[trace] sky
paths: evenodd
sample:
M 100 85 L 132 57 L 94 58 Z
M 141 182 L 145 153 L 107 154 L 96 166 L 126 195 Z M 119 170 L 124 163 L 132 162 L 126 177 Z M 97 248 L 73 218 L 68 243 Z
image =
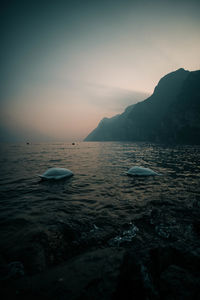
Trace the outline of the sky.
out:
M 145 99 L 152 93 L 160 78 L 168 73 L 180 68 L 192 71 L 200 68 L 200 1 L 196 0 L 162 0 L 107 0 L 95 1 L 79 0 L 67 1 L 36 1 L 14 1 L 2 2 L 0 12 L 1 65 L 0 72 L 0 141 L 78 141 L 84 139 L 98 124 L 103 117 L 109 117 L 122 112 L 129 105 Z

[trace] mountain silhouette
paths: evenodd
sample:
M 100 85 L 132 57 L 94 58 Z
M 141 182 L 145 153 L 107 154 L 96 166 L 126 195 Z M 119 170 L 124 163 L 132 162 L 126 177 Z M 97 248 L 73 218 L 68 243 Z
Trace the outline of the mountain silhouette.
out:
M 109 118 L 105 118 L 101 120 L 97 128 L 92 131 L 85 139 L 85 141 L 142 141 L 168 143 L 200 144 L 200 71 L 188 71 L 181 68 L 161 78 L 153 93 L 150 97 L 143 101 L 128 107 L 126 109 L 122 114 Z

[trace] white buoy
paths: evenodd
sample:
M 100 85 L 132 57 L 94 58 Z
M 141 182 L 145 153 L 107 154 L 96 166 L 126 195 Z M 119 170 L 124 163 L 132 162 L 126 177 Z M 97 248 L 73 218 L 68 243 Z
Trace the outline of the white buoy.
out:
M 57 180 L 73 176 L 73 172 L 65 168 L 51 168 L 49 169 L 41 175 L 38 176 L 41 178 L 47 180 Z
M 131 168 L 130 168 L 127 173 L 128 175 L 133 176 L 149 176 L 162 175 L 148 168 L 140 167 L 136 166 Z

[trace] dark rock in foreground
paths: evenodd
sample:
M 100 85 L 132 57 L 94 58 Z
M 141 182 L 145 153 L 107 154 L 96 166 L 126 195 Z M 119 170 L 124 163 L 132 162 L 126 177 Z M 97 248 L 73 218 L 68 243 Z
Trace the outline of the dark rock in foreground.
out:
M 115 230 L 102 222 L 101 226 L 85 227 L 85 233 L 79 234 L 77 228 L 64 224 L 55 227 L 54 235 L 51 231 L 51 239 L 49 243 L 50 234 L 35 234 L 32 245 L 32 250 L 26 253 L 22 251 L 21 256 L 23 263 L 7 264 L 2 258 L 1 263 L 0 283 L 1 289 L 1 299 L 65 299 L 69 300 L 90 299 L 141 299 L 164 299 L 168 300 L 175 299 L 200 299 L 200 256 L 199 223 L 200 206 L 198 200 L 191 208 L 183 204 L 181 208 L 175 203 L 166 201 L 151 201 L 139 210 L 140 212 L 132 215 L 132 222 L 128 223 L 124 220 L 119 220 L 120 224 L 119 228 Z M 52 253 L 59 259 L 52 264 L 50 260 Z M 17 272 L 13 272 L 12 266 L 17 266 Z M 24 264 L 25 275 L 22 271 Z

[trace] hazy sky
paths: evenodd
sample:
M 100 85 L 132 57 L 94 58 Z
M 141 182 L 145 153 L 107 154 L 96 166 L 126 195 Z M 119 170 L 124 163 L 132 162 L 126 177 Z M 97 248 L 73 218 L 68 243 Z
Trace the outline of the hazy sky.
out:
M 1 65 L 0 72 L 1 102 L 0 137 L 1 141 L 12 140 L 25 140 L 36 141 L 56 139 L 66 141 L 83 139 L 98 123 L 104 117 L 108 117 L 123 111 L 127 105 L 144 99 L 151 93 L 162 76 L 181 67 L 190 70 L 200 69 L 200 1 L 196 0 L 151 1 L 137 0 L 61 1 L 5 1 L 0 10 L 1 46 Z

